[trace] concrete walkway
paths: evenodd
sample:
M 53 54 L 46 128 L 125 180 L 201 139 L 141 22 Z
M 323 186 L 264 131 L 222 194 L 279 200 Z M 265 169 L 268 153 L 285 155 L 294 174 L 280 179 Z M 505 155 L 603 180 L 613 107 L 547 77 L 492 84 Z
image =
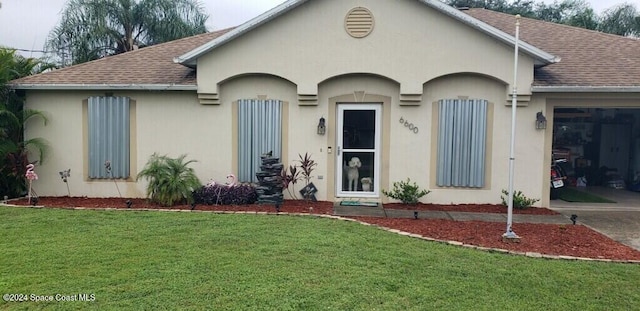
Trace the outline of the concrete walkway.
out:
M 334 207 L 334 215 L 341 216 L 389 217 L 390 218 L 414 218 L 414 211 L 408 210 L 404 210 L 384 209 L 380 207 L 352 206 L 342 206 L 337 203 Z M 469 221 L 473 220 L 489 222 L 503 222 L 506 224 L 507 218 L 507 214 L 487 213 L 457 212 L 436 211 L 418 211 L 417 215 L 419 219 L 446 219 L 458 221 Z M 563 215 L 527 215 L 513 214 L 513 223 L 532 223 L 555 224 L 572 224 L 569 218 Z
M 640 250 L 640 193 L 616 190 L 612 193 L 606 189 L 599 189 L 597 194 L 604 197 L 619 202 L 614 204 L 592 203 L 576 203 L 560 201 L 553 201 L 550 208 L 562 215 L 529 215 L 513 214 L 513 223 L 571 224 L 570 215 L 577 215 L 577 223 L 582 224 L 614 240 L 631 247 Z M 353 206 L 342 206 L 337 203 L 334 207 L 334 215 L 341 216 L 387 217 L 394 218 L 414 218 L 414 211 L 406 210 L 383 209 L 379 207 Z M 458 221 L 466 221 L 473 220 L 489 222 L 507 222 L 507 214 L 491 213 L 454 212 L 438 211 L 418 211 L 418 219 L 446 219 Z
M 552 200 L 549 208 L 566 216 L 573 214 L 578 216 L 577 221 L 607 236 L 612 239 L 634 248 L 640 250 L 640 193 L 603 187 L 589 187 L 586 191 L 616 202 L 617 203 L 584 203 L 566 202 L 559 200 Z

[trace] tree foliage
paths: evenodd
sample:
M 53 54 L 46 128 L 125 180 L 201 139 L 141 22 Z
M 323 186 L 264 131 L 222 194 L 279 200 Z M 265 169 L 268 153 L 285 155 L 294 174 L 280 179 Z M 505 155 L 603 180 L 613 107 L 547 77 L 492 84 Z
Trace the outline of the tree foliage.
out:
M 144 47 L 206 32 L 205 23 L 208 17 L 204 12 L 204 8 L 198 0 L 68 0 L 59 23 L 50 33 L 46 43 L 46 48 L 54 53 L 60 60 L 63 66 L 85 62 L 101 58 L 106 56 L 118 54 Z
M 547 4 L 542 1 L 526 0 L 516 0 L 512 1 L 504 0 L 447 0 L 446 3 L 455 7 L 482 8 L 510 14 L 519 14 L 522 16 L 557 23 L 620 35 L 638 37 L 640 34 L 640 17 L 638 12 L 634 6 L 626 3 L 621 5 L 615 6 L 603 12 L 601 16 L 597 15 L 589 3 L 585 0 L 569 0 L 555 1 L 551 4 Z
M 598 27 L 599 31 L 625 36 L 629 36 L 638 37 L 640 34 L 640 16 L 635 6 L 626 3 L 611 8 L 603 12 Z
M 188 165 L 197 161 L 191 160 L 185 162 L 186 155 L 182 155 L 177 158 L 171 158 L 165 155 L 159 155 L 155 153 L 150 158 L 143 169 L 138 173 L 137 180 L 143 178 L 148 181 L 147 192 L 147 196 L 153 201 L 165 206 L 172 206 L 176 203 L 189 203 L 193 202 L 193 192 L 202 186 L 197 177 L 193 168 L 188 167 Z
M 37 155 L 37 159 L 41 164 L 48 150 L 47 142 L 40 138 L 34 138 L 24 141 L 24 125 L 34 119 L 39 119 L 46 124 L 47 120 L 44 114 L 38 110 L 24 109 L 24 97 L 6 85 L 9 81 L 40 72 L 49 68 L 48 64 L 34 58 L 26 58 L 16 53 L 15 50 L 0 48 L 0 187 L 2 196 L 16 197 L 23 194 L 26 189 L 25 173 L 26 165 L 34 161 L 29 156 Z

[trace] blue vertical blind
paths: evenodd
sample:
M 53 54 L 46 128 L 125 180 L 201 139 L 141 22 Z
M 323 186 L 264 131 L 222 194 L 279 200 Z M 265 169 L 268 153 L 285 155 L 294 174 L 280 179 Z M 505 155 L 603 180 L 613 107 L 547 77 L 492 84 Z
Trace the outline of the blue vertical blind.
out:
M 487 116 L 488 102 L 484 100 L 447 99 L 439 101 L 439 114 L 437 185 L 444 187 L 466 187 L 479 188 L 484 187 L 485 174 Z
M 238 181 L 243 182 L 257 182 L 256 173 L 260 170 L 259 167 L 261 163 L 260 156 L 264 153 L 272 151 L 274 157 L 281 157 L 282 141 L 282 102 L 278 100 L 266 100 L 246 99 L 248 100 L 238 100 Z
M 129 110 L 130 102 L 128 97 L 89 97 L 88 102 L 89 153 L 89 178 L 128 178 L 130 173 L 130 119 Z M 104 163 L 108 160 L 111 164 L 111 174 L 107 174 Z

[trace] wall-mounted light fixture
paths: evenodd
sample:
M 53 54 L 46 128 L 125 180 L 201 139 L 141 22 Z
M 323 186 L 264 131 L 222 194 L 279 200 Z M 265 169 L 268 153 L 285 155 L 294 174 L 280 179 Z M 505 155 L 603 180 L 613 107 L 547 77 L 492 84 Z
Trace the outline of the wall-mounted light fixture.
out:
M 537 112 L 536 119 L 536 129 L 546 129 L 547 122 L 546 118 L 543 114 L 541 110 L 540 112 Z
M 326 131 L 325 118 L 323 117 L 322 116 L 319 120 L 319 122 L 317 128 L 317 134 L 320 135 L 325 135 Z

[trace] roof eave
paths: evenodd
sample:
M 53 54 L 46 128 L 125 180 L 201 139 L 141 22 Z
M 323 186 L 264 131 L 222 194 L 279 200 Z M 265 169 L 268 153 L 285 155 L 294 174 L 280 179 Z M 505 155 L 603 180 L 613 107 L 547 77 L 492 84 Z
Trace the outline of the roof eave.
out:
M 640 93 L 640 86 L 532 86 L 532 92 L 537 93 Z
M 131 90 L 154 91 L 197 91 L 197 85 L 183 84 L 178 85 L 176 84 L 44 84 L 22 83 L 10 84 L 10 87 L 14 89 L 25 90 Z
M 289 0 L 262 14 L 254 18 L 219 37 L 184 54 L 175 58 L 174 59 L 174 63 L 178 63 L 191 68 L 195 67 L 197 63 L 197 58 L 205 54 L 219 46 L 223 45 L 237 37 L 258 27 L 302 4 L 309 0 Z

